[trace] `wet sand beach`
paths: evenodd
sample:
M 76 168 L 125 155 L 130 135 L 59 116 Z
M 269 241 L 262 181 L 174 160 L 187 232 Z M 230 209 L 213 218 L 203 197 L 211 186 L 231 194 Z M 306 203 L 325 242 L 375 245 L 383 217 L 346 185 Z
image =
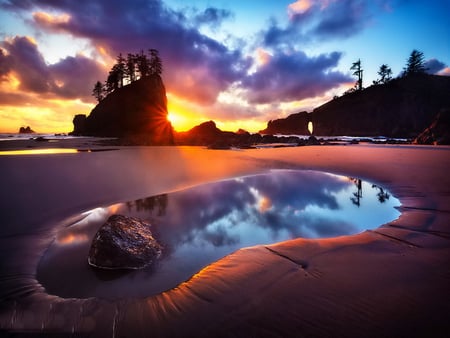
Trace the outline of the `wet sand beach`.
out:
M 447 337 L 450 331 L 448 316 L 450 312 L 450 204 L 450 147 L 381 145 L 362 145 L 293 147 L 289 148 L 238 150 L 209 150 L 198 147 L 117 147 L 109 151 L 45 155 L 0 156 L 2 219 L 0 230 L 0 333 L 20 337 L 28 334 L 64 336 L 117 337 Z M 361 234 L 327 239 L 297 239 L 275 244 L 242 249 L 205 268 L 188 281 L 174 289 L 153 297 L 116 300 L 61 298 L 47 293 L 36 279 L 36 266 L 55 236 L 55 225 L 71 216 L 98 207 L 177 190 L 205 182 L 264 172 L 270 169 L 311 169 L 366 179 L 386 188 L 401 201 L 401 215 L 397 220 Z

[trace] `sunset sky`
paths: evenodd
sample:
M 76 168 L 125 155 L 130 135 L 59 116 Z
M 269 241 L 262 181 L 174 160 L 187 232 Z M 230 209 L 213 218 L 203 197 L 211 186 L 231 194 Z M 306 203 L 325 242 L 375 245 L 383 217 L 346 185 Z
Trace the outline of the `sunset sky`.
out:
M 305 110 L 309 111 L 353 86 L 355 80 L 350 71 L 351 63 L 361 58 L 364 74 L 364 86 L 370 86 L 378 77 L 377 72 L 381 64 L 388 64 L 396 77 L 401 72 L 411 51 L 415 48 L 424 53 L 430 73 L 450 76 L 450 1 L 402 0 L 287 0 L 250 0 L 230 1 L 190 0 L 0 0 L 0 132 L 17 132 L 20 126 L 30 126 L 37 132 L 68 132 L 72 130 L 72 119 L 75 114 L 88 114 L 95 105 L 92 90 L 96 80 L 104 81 L 117 55 L 137 52 L 154 48 L 159 50 L 164 68 L 162 76 L 166 87 L 171 121 L 177 131 L 186 130 L 205 121 L 214 120 L 220 129 L 235 131 L 240 128 L 254 132 L 264 128 L 268 120 Z

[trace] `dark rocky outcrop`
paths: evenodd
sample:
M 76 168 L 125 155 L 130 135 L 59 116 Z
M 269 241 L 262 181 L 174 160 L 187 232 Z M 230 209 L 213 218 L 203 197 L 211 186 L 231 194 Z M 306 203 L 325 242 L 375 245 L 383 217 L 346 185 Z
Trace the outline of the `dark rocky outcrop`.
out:
M 450 77 L 424 74 L 419 74 L 397 79 L 383 85 L 375 85 L 360 91 L 353 92 L 328 102 L 314 110 L 312 114 L 315 135 L 330 136 L 344 135 L 355 136 L 380 136 L 404 138 L 414 138 L 428 126 L 436 115 L 441 109 L 450 108 Z
M 84 114 L 76 114 L 73 120 L 74 129 L 71 134 L 77 136 L 85 135 L 87 132 L 87 126 L 86 122 L 87 120 L 87 116 Z
M 311 135 L 306 142 L 306 145 L 318 145 L 322 144 L 320 142 L 315 136 Z
M 450 109 L 445 109 L 440 111 L 433 121 L 430 126 L 423 131 L 414 141 L 415 144 L 422 144 L 445 145 L 450 145 Z
M 103 224 L 94 237 L 89 252 L 88 263 L 92 266 L 107 269 L 139 269 L 154 263 L 157 258 L 161 255 L 162 247 L 155 239 L 150 229 L 150 225 L 137 219 L 120 215 L 113 215 Z
M 118 89 L 111 93 L 96 106 L 87 117 L 83 115 L 76 115 L 73 121 L 74 125 L 73 135 L 78 135 L 108 137 L 117 137 L 127 140 L 132 144 L 165 145 L 173 144 L 173 128 L 167 118 L 168 113 L 167 108 L 167 101 L 165 88 L 161 77 L 157 75 L 152 75 L 133 82 L 130 84 Z
M 306 145 L 306 139 L 303 140 L 295 136 L 277 136 L 269 134 L 265 135 L 262 135 L 258 133 L 252 134 L 244 130 L 238 130 L 236 133 L 227 131 L 223 131 L 218 128 L 217 127 L 214 121 L 208 121 L 197 126 L 188 131 L 175 133 L 175 140 L 177 145 L 197 145 L 206 146 L 211 149 L 230 149 L 231 147 L 240 148 L 252 148 L 258 144 L 280 144 L 282 143 L 294 145 Z
M 176 133 L 175 140 L 176 138 L 176 144 L 185 145 L 201 145 L 210 146 L 215 145 L 219 148 L 226 148 L 230 146 L 234 141 L 237 136 L 237 134 L 220 130 L 216 125 L 214 121 L 208 121 L 194 127 L 188 131 Z
M 289 115 L 287 118 L 272 120 L 268 122 L 266 129 L 260 131 L 260 133 L 265 134 L 279 134 L 288 135 L 292 134 L 297 135 L 310 135 L 308 128 L 308 124 L 311 120 L 311 114 L 305 111 Z
M 184 132 L 178 132 L 176 135 L 176 144 L 202 145 L 208 145 L 217 141 L 223 138 L 223 133 L 216 125 L 214 121 L 208 121 L 194 127 L 188 131 Z
M 223 131 L 218 128 L 217 127 L 214 121 L 207 121 L 185 132 L 179 132 L 175 133 L 175 143 L 178 145 L 183 145 L 206 146 L 211 149 L 230 149 L 231 147 L 242 148 L 251 148 L 255 144 L 264 142 L 263 137 L 259 134 L 251 134 L 243 130 L 240 130 L 236 133 L 227 131 Z
M 19 132 L 21 134 L 31 134 L 36 132 L 34 131 L 29 127 L 31 126 L 26 126 L 28 127 L 20 127 Z

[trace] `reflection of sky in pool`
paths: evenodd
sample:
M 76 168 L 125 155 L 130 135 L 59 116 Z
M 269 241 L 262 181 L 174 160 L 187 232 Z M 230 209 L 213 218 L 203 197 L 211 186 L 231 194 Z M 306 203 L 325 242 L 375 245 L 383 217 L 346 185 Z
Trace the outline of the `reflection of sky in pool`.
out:
M 186 280 L 205 266 L 240 248 L 261 244 L 269 244 L 299 237 L 312 238 L 332 237 L 358 233 L 390 221 L 398 217 L 400 213 L 394 207 L 401 203 L 380 187 L 358 180 L 319 172 L 276 170 L 266 174 L 244 177 L 197 186 L 189 189 L 92 210 L 84 215 L 78 222 L 59 231 L 54 242 L 43 257 L 38 268 L 38 278 L 49 292 L 64 297 L 83 297 L 97 296 L 107 298 L 140 297 L 155 294 L 174 287 Z M 120 213 L 149 221 L 156 236 L 165 248 L 163 256 L 156 265 L 142 270 L 127 272 L 96 271 L 87 264 L 87 256 L 91 240 L 98 229 L 112 213 Z

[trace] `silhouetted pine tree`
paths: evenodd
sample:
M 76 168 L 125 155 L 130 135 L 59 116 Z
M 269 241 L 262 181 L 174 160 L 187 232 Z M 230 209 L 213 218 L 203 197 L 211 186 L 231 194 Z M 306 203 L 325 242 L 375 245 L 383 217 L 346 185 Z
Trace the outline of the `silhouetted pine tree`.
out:
M 378 72 L 376 73 L 381 77 L 376 81 L 374 81 L 376 85 L 377 84 L 385 84 L 392 80 L 392 71 L 390 67 L 386 64 L 382 64 L 380 67 Z
M 163 69 L 162 62 L 161 58 L 159 56 L 159 52 L 155 49 L 151 49 L 149 50 L 150 54 L 150 74 L 153 75 L 161 75 Z
M 357 90 L 361 90 L 363 89 L 362 82 L 363 71 L 361 67 L 361 61 L 359 58 L 358 61 L 353 63 L 350 69 L 355 71 L 354 72 L 353 75 L 356 75 L 358 78 L 356 83 L 355 86 Z
M 161 59 L 159 53 L 156 49 L 149 49 L 150 58 L 146 55 L 143 50 L 138 54 L 128 54 L 126 60 L 120 53 L 118 56 L 115 63 L 109 73 L 104 85 L 102 85 L 98 80 L 94 87 L 93 93 L 92 95 L 96 97 L 99 102 L 107 95 L 113 91 L 124 86 L 124 79 L 128 79 L 129 83 L 136 81 L 138 78 L 142 78 L 151 75 L 161 75 L 163 68 Z
M 408 75 L 425 73 L 426 71 L 425 63 L 424 58 L 424 54 L 421 52 L 417 50 L 413 50 L 410 55 L 407 61 L 406 67 L 404 69 L 404 76 L 408 76 Z
M 94 86 L 94 88 L 92 94 L 97 100 L 99 103 L 104 97 L 104 93 L 105 95 L 104 88 L 103 84 L 99 81 L 98 80 Z

